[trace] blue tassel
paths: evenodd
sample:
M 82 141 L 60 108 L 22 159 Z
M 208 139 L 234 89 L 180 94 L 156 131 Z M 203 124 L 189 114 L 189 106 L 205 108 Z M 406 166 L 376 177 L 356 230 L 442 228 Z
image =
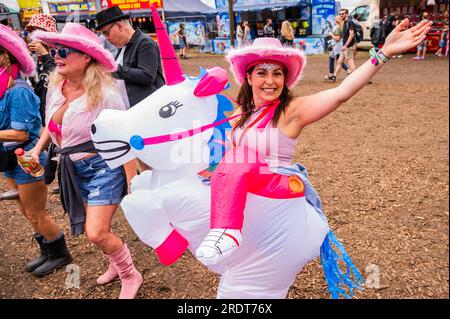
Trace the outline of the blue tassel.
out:
M 339 299 L 340 297 L 344 297 L 348 299 L 352 298 L 354 289 L 356 288 L 362 290 L 362 284 L 364 280 L 349 256 L 343 246 L 335 236 L 331 230 L 330 230 L 321 246 L 320 255 L 322 265 L 328 286 L 328 289 L 333 299 Z M 346 266 L 346 274 L 343 273 L 339 266 L 339 261 L 342 260 Z M 338 249 L 333 251 L 333 244 Z M 344 286 L 348 286 L 345 289 Z
M 204 77 L 207 73 L 206 69 L 202 67 L 200 67 L 200 72 L 199 79 L 203 78 L 203 75 Z

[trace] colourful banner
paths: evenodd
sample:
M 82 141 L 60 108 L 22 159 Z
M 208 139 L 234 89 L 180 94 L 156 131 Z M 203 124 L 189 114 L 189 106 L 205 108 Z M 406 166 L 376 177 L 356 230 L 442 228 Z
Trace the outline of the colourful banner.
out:
M 211 40 L 212 42 L 212 52 L 216 54 L 226 54 L 231 48 L 231 43 L 229 39 L 223 39 L 218 38 Z
M 77 12 L 82 15 L 89 14 L 96 14 L 97 10 L 95 1 L 73 1 L 75 2 L 59 3 L 48 3 L 50 13 L 53 15 L 63 15 L 67 14 L 68 15 Z
M 202 46 L 205 45 L 205 21 L 200 21 L 192 22 L 186 21 L 181 23 L 183 23 L 185 27 L 185 31 L 188 44 L 193 45 L 198 45 Z M 176 33 L 179 28 L 180 22 L 168 22 L 167 24 L 169 35 L 171 39 L 172 44 L 179 45 L 179 39 Z
M 328 35 L 332 30 L 334 25 L 335 13 L 335 0 L 312 0 L 312 34 L 317 35 Z
M 306 55 L 323 54 L 324 54 L 324 38 L 316 37 L 311 37 L 309 38 L 295 38 L 294 41 L 294 47 L 298 49 L 303 51 Z
M 152 4 L 156 6 L 156 8 L 162 8 L 163 6 L 163 1 L 161 0 L 102 0 L 101 3 L 102 9 L 110 8 L 111 7 L 115 6 L 119 6 L 122 10 L 127 11 L 131 10 L 150 9 L 150 8 Z

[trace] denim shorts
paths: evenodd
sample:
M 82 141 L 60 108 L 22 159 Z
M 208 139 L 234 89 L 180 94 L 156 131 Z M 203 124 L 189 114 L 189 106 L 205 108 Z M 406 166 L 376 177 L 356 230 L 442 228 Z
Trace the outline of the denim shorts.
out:
M 426 38 L 425 40 L 419 43 L 417 47 L 417 50 L 422 50 L 426 48 L 427 46 L 428 41 Z
M 183 38 L 179 38 L 179 41 L 180 49 L 182 49 L 186 48 L 186 44 L 184 39 Z
M 120 167 L 113 169 L 109 168 L 105 161 L 98 154 L 94 156 L 86 159 L 77 160 L 73 162 L 76 178 L 83 201 L 90 206 L 118 205 L 126 194 L 126 182 L 124 170 Z
M 20 185 L 33 183 L 44 179 L 44 173 L 42 176 L 38 177 L 34 177 L 27 173 L 18 165 L 13 169 L 4 172 L 4 177 L 14 179 L 17 185 Z M 42 152 L 40 156 L 40 163 L 44 168 L 46 161 L 47 152 Z M 25 150 L 29 150 L 33 148 L 36 144 L 38 140 L 37 139 L 25 147 Z

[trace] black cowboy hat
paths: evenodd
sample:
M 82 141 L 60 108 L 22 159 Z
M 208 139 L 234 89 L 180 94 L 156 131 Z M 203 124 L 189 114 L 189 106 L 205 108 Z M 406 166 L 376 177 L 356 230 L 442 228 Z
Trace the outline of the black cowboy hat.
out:
M 96 15 L 97 25 L 96 30 L 100 29 L 106 25 L 120 20 L 127 19 L 130 17 L 128 14 L 124 14 L 121 9 L 117 6 L 114 6 L 99 12 Z

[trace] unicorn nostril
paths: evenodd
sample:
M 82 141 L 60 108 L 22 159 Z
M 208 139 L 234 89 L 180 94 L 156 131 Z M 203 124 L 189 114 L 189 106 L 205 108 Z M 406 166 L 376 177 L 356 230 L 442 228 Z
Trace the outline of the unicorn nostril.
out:
M 96 132 L 96 128 L 95 124 L 92 124 L 91 129 L 92 134 L 95 134 Z

